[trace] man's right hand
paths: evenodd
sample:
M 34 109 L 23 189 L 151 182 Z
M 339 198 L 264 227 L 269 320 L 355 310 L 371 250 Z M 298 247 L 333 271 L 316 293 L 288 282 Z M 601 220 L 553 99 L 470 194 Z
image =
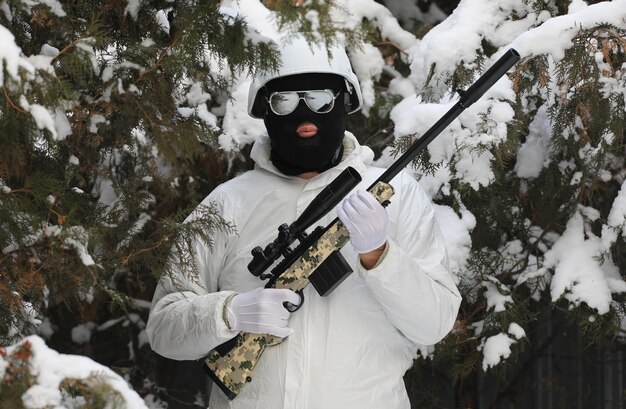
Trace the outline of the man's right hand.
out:
M 232 298 L 227 306 L 227 317 L 229 326 L 233 330 L 251 333 L 256 333 L 274 335 L 284 338 L 292 334 L 293 330 L 287 326 L 290 313 L 285 307 L 283 303 L 288 302 L 297 306 L 301 301 L 299 295 L 292 291 L 287 289 L 268 289 L 261 287 L 247 292 L 238 294 Z

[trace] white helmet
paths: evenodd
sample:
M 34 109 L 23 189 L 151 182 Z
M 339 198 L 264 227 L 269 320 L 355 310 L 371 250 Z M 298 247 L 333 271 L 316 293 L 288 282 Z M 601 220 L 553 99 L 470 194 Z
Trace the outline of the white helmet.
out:
M 342 47 L 334 46 L 328 50 L 320 45 L 313 43 L 309 44 L 303 36 L 297 36 L 288 38 L 284 37 L 277 41 L 277 45 L 281 52 L 281 66 L 275 71 L 267 71 L 259 73 L 250 85 L 248 99 L 248 114 L 255 118 L 262 118 L 264 113 L 260 110 L 263 105 L 258 100 L 260 91 L 270 80 L 291 75 L 309 73 L 327 73 L 342 76 L 347 83 L 347 90 L 350 95 L 350 103 L 349 114 L 358 111 L 362 105 L 362 96 L 359 82 L 352 68 L 346 52 Z

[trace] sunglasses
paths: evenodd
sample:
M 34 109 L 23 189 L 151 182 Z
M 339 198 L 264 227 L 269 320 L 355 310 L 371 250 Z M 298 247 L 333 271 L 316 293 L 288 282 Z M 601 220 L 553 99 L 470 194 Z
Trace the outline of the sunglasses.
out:
M 287 115 L 293 112 L 299 104 L 300 100 L 304 100 L 307 106 L 313 111 L 317 113 L 324 114 L 329 112 L 333 109 L 335 100 L 340 93 L 334 94 L 332 90 L 327 89 L 321 90 L 293 91 L 284 91 L 274 92 L 269 96 L 268 101 L 271 111 L 275 114 L 281 116 Z

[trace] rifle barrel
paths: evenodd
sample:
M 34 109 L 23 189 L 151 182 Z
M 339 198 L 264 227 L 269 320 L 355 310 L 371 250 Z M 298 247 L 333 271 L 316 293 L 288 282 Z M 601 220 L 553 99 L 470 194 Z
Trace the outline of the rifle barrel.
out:
M 426 132 L 416 141 L 369 187 L 372 188 L 376 183 L 380 181 L 388 183 L 421 152 L 436 137 L 467 108 L 476 101 L 491 87 L 519 60 L 520 56 L 518 52 L 514 49 L 510 49 L 474 83 L 469 87 L 467 91 L 461 93 L 461 97 L 457 103 Z

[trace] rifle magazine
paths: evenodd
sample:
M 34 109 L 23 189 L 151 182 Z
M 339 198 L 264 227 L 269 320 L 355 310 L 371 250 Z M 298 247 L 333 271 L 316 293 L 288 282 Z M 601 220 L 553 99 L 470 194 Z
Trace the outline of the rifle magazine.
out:
M 309 278 L 309 280 L 320 296 L 325 296 L 329 294 L 354 271 L 353 270 L 339 251 L 333 251 L 317 268 Z

